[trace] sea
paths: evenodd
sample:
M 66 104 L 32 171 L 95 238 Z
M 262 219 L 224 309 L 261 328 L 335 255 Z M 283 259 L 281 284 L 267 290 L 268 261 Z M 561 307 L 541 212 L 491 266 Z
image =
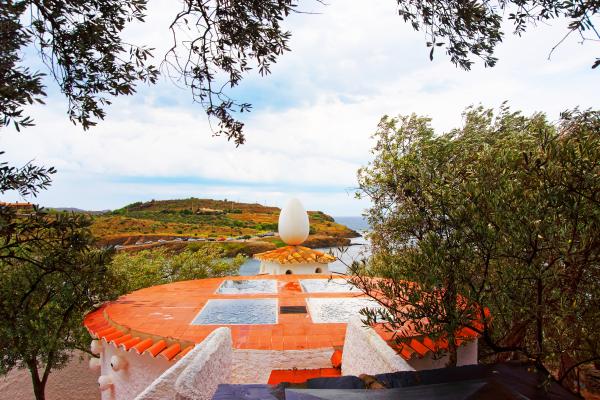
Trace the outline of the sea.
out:
M 357 216 L 342 216 L 338 217 L 334 217 L 335 221 L 341 224 L 345 225 L 362 235 L 351 239 L 351 245 L 342 248 L 332 247 L 317 249 L 319 250 L 330 253 L 338 259 L 334 262 L 329 264 L 329 268 L 331 272 L 343 274 L 347 272 L 347 268 L 354 262 L 358 262 L 369 257 L 369 249 L 368 242 L 364 236 L 369 231 L 369 226 L 367 222 L 363 217 Z M 259 271 L 260 261 L 256 260 L 252 258 L 248 258 L 245 263 L 240 266 L 239 274 L 244 276 L 257 275 Z

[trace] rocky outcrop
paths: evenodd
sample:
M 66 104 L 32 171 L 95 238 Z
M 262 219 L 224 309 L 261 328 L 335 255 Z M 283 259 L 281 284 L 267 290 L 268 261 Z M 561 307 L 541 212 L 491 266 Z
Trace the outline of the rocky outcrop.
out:
M 344 237 L 340 237 L 321 235 L 312 235 L 307 238 L 307 240 L 301 245 L 311 248 L 341 247 L 349 246 L 351 243 L 351 239 Z

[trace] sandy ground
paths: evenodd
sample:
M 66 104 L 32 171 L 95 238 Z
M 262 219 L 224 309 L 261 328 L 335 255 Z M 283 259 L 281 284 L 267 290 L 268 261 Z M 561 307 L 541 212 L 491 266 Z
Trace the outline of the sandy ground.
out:
M 72 359 L 63 369 L 54 371 L 50 375 L 46 388 L 46 400 L 85 400 L 89 399 L 96 400 L 101 398 L 97 386 L 98 373 L 90 370 L 87 363 L 87 356 L 84 356 L 83 362 L 79 360 L 79 352 Z M 34 399 L 30 375 L 28 370 L 14 370 L 5 376 L 0 377 L 0 400 L 29 400 Z

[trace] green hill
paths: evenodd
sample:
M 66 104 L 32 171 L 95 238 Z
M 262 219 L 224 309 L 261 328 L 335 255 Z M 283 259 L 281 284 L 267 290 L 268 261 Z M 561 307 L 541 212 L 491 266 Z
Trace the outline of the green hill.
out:
M 251 237 L 277 231 L 277 225 L 280 208 L 257 204 L 241 203 L 223 200 L 189 198 L 178 200 L 167 200 L 132 203 L 122 208 L 100 215 L 93 216 L 94 220 L 92 231 L 104 243 L 110 244 L 131 245 L 141 242 L 163 240 L 172 240 L 177 238 L 194 239 L 215 239 Z M 311 237 L 308 242 L 317 240 L 321 243 L 328 240 L 337 244 L 343 244 L 341 239 L 357 236 L 357 233 L 343 225 L 336 223 L 332 217 L 320 211 L 308 211 L 311 228 Z M 269 241 L 278 241 L 275 237 Z

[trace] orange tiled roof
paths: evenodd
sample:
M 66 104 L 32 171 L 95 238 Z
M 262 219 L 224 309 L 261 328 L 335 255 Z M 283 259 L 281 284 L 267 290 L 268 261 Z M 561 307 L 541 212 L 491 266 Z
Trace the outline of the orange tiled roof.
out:
M 210 299 L 240 299 L 240 294 L 221 294 L 216 291 L 226 279 L 242 280 L 267 279 L 263 276 L 237 276 L 233 277 L 213 278 L 179 282 L 147 288 L 131 293 L 103 306 L 87 315 L 84 324 L 92 336 L 114 344 L 126 351 L 148 354 L 154 357 L 163 357 L 168 360 L 178 360 L 219 326 L 226 326 L 231 329 L 234 349 L 276 350 L 300 350 L 330 348 L 334 349 L 343 346 L 346 330 L 346 323 L 313 323 L 309 314 L 279 314 L 276 324 L 254 325 L 190 325 L 191 322 Z M 243 295 L 244 298 L 277 298 L 280 306 L 305 306 L 308 298 L 357 298 L 356 292 L 326 293 L 308 293 L 302 290 L 299 279 L 324 279 L 311 275 L 274 275 L 267 278 L 277 280 L 278 293 L 253 294 Z M 433 351 L 447 347 L 447 342 L 444 338 L 435 340 L 406 332 L 400 345 L 391 342 L 389 333 L 375 327 L 379 334 L 406 360 L 424 356 Z M 457 337 L 457 345 L 476 337 L 476 333 L 465 329 Z
M 19 203 L 19 202 L 12 203 L 8 202 L 4 202 L 0 201 L 0 206 L 10 207 L 19 208 L 29 208 L 33 207 L 33 204 L 28 202 Z
M 260 253 L 254 255 L 254 258 L 263 261 L 272 261 L 281 264 L 317 263 L 326 264 L 335 261 L 335 257 L 329 254 L 302 246 L 286 246 L 274 250 Z
M 335 368 L 322 368 L 318 369 L 302 369 L 280 370 L 272 370 L 268 380 L 268 385 L 276 385 L 283 382 L 292 383 L 304 383 L 309 379 L 325 377 L 337 377 L 341 376 L 340 370 Z
M 411 337 L 409 333 L 406 337 L 394 337 L 393 333 L 386 330 L 379 324 L 373 327 L 377 333 L 383 339 L 403 358 L 408 361 L 414 358 L 423 358 L 429 353 L 436 352 L 440 350 L 444 350 L 448 348 L 448 340 L 442 337 L 436 340 L 434 340 L 427 336 L 417 335 Z M 455 341 L 457 346 L 476 338 L 480 335 L 472 330 L 466 327 L 457 331 Z
M 135 351 L 139 354 L 147 353 L 154 357 L 161 356 L 168 360 L 179 359 L 193 348 L 192 344 L 185 345 L 179 341 L 169 340 L 169 346 L 165 339 L 158 339 L 149 337 L 143 338 L 139 336 L 133 337 L 128 328 L 115 327 L 106 317 L 103 311 L 103 307 L 87 315 L 84 320 L 84 324 L 88 330 L 92 337 L 112 343 L 126 351 Z

